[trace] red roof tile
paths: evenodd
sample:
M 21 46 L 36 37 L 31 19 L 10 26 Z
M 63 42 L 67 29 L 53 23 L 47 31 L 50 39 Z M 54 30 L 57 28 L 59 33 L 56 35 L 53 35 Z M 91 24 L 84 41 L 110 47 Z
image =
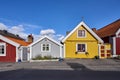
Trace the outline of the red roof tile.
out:
M 120 27 L 120 19 L 116 21 L 98 30 L 96 32 L 98 35 L 99 36 L 102 38 L 110 36 L 114 36 L 117 31 Z
M 9 37 L 6 37 L 9 39 L 21 45 L 22 46 L 28 46 L 30 43 L 31 42 L 27 42 L 23 40 L 13 38 Z

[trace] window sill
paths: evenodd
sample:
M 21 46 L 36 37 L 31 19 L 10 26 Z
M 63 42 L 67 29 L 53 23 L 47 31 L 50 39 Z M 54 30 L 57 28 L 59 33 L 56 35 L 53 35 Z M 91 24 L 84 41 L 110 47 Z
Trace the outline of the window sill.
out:
M 4 54 L 0 54 L 0 56 L 7 56 Z
M 77 51 L 74 53 L 79 54 L 85 54 L 87 52 L 81 52 Z
M 50 51 L 40 51 L 43 52 L 52 52 Z

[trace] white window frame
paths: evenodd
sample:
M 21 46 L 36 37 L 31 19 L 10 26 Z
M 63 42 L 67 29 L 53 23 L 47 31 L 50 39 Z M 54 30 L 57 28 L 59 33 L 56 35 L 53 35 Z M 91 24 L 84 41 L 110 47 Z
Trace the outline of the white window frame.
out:
M 44 44 L 41 44 L 41 52 L 51 52 L 51 44 L 48 43 L 49 45 L 49 50 L 47 51 L 48 50 L 43 51 L 43 46 Z M 46 47 L 47 43 L 45 43 L 45 47 Z
M 4 45 L 4 54 L 0 54 L 0 56 L 6 56 L 6 43 L 0 43 L 0 45 Z
M 77 43 L 76 46 L 76 52 L 79 53 L 86 53 L 87 51 L 87 44 L 85 43 Z M 78 51 L 78 44 L 85 44 L 85 52 L 82 52 Z
M 86 36 L 86 30 L 78 30 L 77 33 L 77 37 L 80 38 L 85 38 Z M 79 36 L 78 32 L 79 34 L 79 31 L 84 31 L 85 33 L 84 32 L 85 36 Z

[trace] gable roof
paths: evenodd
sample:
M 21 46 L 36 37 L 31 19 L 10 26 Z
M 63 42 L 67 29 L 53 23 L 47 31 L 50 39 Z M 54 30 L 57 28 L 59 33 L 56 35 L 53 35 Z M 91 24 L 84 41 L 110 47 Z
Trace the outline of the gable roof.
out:
M 26 42 L 23 38 L 19 37 L 19 35 L 15 35 L 15 34 L 13 34 L 7 31 L 7 30 L 0 30 L 0 35 L 4 38 L 3 41 L 8 42 L 8 43 L 12 43 L 12 45 L 16 46 L 14 44 L 18 44 L 22 46 L 28 46 L 30 44 L 30 42 Z M 4 41 L 9 39 L 9 42 L 8 41 Z M 4 39 L 6 39 L 4 40 Z M 14 43 L 13 42 L 14 42 Z
M 0 35 L 2 35 L 6 37 L 10 37 L 21 40 L 25 40 L 22 38 L 18 35 L 13 34 L 9 32 L 6 30 L 0 30 Z
M 19 47 L 21 45 L 17 43 L 1 35 L 0 34 L 0 39 L 8 43 L 17 47 Z
M 40 41 L 46 38 L 58 45 L 61 46 L 62 46 L 60 43 L 49 37 L 45 35 L 46 36 L 43 36 L 39 39 L 28 46 L 32 46 L 36 44 Z
M 96 32 L 98 35 L 99 36 L 102 38 L 110 36 L 115 36 L 116 32 L 119 30 L 120 26 L 120 19 L 119 19 L 114 22 L 96 31 Z
M 22 46 L 27 46 L 31 43 L 30 42 L 26 42 L 26 41 L 14 38 L 8 37 L 7 38 L 21 45 Z
M 79 27 L 83 25 L 95 38 L 101 43 L 103 43 L 103 40 L 95 33 L 82 21 L 83 22 L 81 22 L 68 34 L 62 41 L 62 42 L 66 42 L 64 41 L 73 34 Z

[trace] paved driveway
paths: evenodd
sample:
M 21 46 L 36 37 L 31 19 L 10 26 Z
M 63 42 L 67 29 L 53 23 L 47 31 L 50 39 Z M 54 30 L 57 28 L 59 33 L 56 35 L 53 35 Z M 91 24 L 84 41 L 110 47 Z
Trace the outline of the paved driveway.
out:
M 98 71 L 120 71 L 120 60 L 110 59 L 97 59 L 99 60 L 93 59 L 65 59 L 65 60 L 61 62 L 57 61 L 49 61 L 33 62 L 28 62 L 12 63 L 0 63 L 0 71 L 16 70 L 19 69 L 32 69 L 47 70 L 84 70 L 85 72 L 85 70 L 89 71 L 87 70 Z

